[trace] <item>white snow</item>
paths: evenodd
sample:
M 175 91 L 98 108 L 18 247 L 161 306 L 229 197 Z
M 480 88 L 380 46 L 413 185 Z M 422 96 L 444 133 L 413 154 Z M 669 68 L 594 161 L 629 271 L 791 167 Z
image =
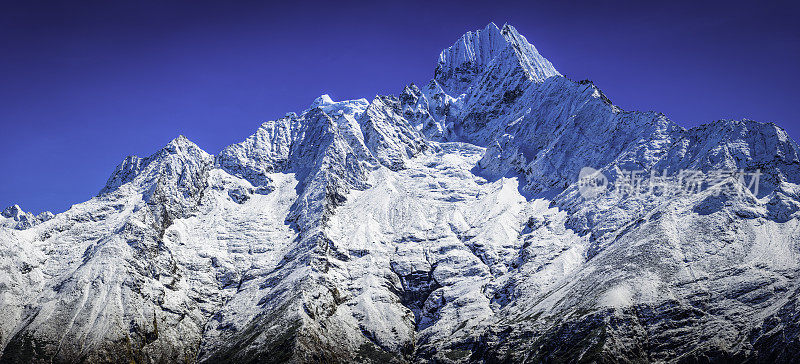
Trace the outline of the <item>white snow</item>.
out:
M 32 215 L 13 205 L 0 218 L 0 349 L 9 358 L 34 341 L 42 359 L 104 361 L 108 352 L 128 360 L 133 352 L 144 361 L 249 361 L 274 352 L 291 337 L 295 354 L 312 362 L 311 352 L 349 359 L 373 350 L 400 360 L 453 362 L 452 353 L 485 344 L 486 353 L 514 361 L 530 360 L 531 340 L 551 340 L 557 327 L 575 327 L 568 335 L 580 335 L 582 324 L 617 322 L 618 328 L 607 327 L 608 355 L 626 358 L 647 331 L 651 351 L 676 341 L 689 352 L 702 352 L 709 341 L 732 353 L 758 352 L 739 333 L 761 333 L 767 319 L 772 330 L 795 340 L 791 325 L 800 266 L 800 161 L 797 144 L 774 124 L 724 120 L 686 130 L 658 113 L 626 112 L 613 105 L 594 84 L 563 78 L 514 27 L 493 25 L 465 35 L 440 55 L 435 78 L 422 88 L 410 84 L 396 97 L 335 101 L 323 94 L 307 110 L 263 123 L 252 136 L 212 156 L 181 136 L 149 157 L 129 156 L 116 168 L 99 195 L 60 214 Z M 595 168 L 613 183 L 624 169 L 662 170 L 761 169 L 764 175 L 759 193 L 721 193 L 720 185 L 696 195 L 674 197 L 599 195 L 590 201 L 580 196 L 576 177 L 584 167 Z M 655 352 L 653 358 L 672 362 L 671 353 Z M 638 313 L 653 314 L 648 324 Z

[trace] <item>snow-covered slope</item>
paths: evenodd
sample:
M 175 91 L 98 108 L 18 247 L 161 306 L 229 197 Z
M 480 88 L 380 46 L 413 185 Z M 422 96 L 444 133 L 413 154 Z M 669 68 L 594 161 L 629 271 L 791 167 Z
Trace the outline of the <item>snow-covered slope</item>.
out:
M 723 120 L 686 130 L 659 113 L 621 111 L 592 82 L 567 80 L 514 27 L 493 25 L 465 35 L 441 54 L 432 80 L 424 86 L 408 85 L 398 95 L 337 102 L 323 94 L 304 111 L 263 123 L 252 136 L 211 156 L 181 135 L 148 158 L 128 157 L 118 166 L 99 195 L 58 215 L 25 213 L 16 205 L 3 211 L 0 224 L 0 362 L 446 362 L 790 362 L 800 356 L 800 211 L 800 157 L 797 144 L 776 124 Z M 631 169 L 677 181 L 682 171 L 742 171 L 761 175 L 757 192 L 735 175 L 721 175 L 694 193 L 585 194 L 578 176 L 588 167 L 618 187 Z

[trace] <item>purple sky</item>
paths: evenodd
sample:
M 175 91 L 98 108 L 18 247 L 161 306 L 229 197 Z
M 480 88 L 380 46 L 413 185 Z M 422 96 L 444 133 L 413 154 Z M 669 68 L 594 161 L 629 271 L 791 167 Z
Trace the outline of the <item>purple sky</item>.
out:
M 18 203 L 27 211 L 62 211 L 97 194 L 116 165 L 128 154 L 148 155 L 181 133 L 212 154 L 252 134 L 262 121 L 305 109 L 319 94 L 328 93 L 336 100 L 398 93 L 407 83 L 426 83 L 432 76 L 438 54 L 466 31 L 482 28 L 489 22 L 513 24 L 563 74 L 574 79 L 592 79 L 617 105 L 630 110 L 659 110 L 686 127 L 722 118 L 746 118 L 775 122 L 800 140 L 800 113 L 796 96 L 800 77 L 800 26 L 798 5 L 754 2 L 599 1 L 451 2 L 283 2 L 279 5 L 242 2 L 110 1 L 56 1 L 44 2 L 11 0 L 0 4 L 0 172 L 0 206 Z

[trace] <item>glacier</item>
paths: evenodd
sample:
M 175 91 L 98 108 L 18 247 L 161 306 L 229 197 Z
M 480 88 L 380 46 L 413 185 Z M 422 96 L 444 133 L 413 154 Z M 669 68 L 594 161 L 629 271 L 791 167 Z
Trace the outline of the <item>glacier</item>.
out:
M 513 26 L 492 24 L 467 33 L 439 55 L 433 78 L 427 85 L 407 85 L 399 94 L 339 102 L 323 94 L 306 109 L 262 124 L 252 136 L 211 155 L 181 135 L 148 157 L 129 156 L 119 164 L 97 196 L 62 213 L 33 215 L 11 205 L 0 217 L 0 363 L 130 362 L 134 363 L 305 362 L 446 363 L 587 362 L 795 362 L 800 355 L 800 163 L 799 146 L 776 124 L 742 120 L 720 120 L 687 130 L 658 112 L 625 111 L 613 104 L 594 83 L 565 78 Z M 581 196 L 578 175 L 585 166 L 599 171 L 612 182 L 621 180 L 626 170 L 667 171 L 757 170 L 762 174 L 758 192 L 738 187 L 736 178 L 723 178 L 698 193 L 674 196 L 601 194 L 594 199 Z

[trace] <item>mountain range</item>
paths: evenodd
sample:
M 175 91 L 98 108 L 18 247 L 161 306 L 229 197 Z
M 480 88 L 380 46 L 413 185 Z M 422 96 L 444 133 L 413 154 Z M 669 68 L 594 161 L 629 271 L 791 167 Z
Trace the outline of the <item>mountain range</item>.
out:
M 720 120 L 687 130 L 658 112 L 625 111 L 615 105 L 591 81 L 575 81 L 561 75 L 514 27 L 492 25 L 466 34 L 439 55 L 432 80 L 424 86 L 409 84 L 399 94 L 340 102 L 322 94 L 305 110 L 263 123 L 250 137 L 211 155 L 181 135 L 148 157 L 130 156 L 119 164 L 97 196 L 58 214 L 31 215 L 15 205 L 1 212 L 0 224 L 0 363 L 332 362 L 415 363 L 644 362 L 795 362 L 800 355 L 800 164 L 799 147 L 778 125 L 747 120 Z M 684 171 L 714 177 L 688 193 L 621 193 L 632 170 L 680 185 Z M 598 195 L 586 195 L 581 173 L 588 168 L 604 182 Z

